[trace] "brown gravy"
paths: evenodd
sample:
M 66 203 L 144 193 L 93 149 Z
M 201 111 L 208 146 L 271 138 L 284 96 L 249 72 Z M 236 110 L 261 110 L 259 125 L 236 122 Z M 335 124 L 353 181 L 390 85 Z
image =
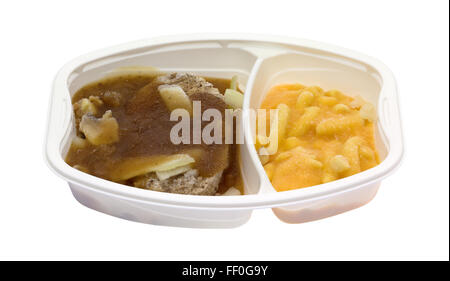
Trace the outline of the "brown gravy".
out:
M 156 76 L 136 75 L 124 75 L 104 79 L 87 85 L 83 87 L 75 93 L 72 99 L 73 104 L 84 98 L 95 96 L 105 99 L 105 93 L 115 92 L 120 94 L 120 104 L 106 102 L 99 106 L 95 117 L 101 117 L 107 110 L 111 110 L 119 125 L 119 141 L 111 144 L 93 145 L 89 144 L 82 148 L 76 146 L 72 144 L 66 157 L 65 161 L 72 166 L 82 167 L 82 170 L 92 175 L 106 179 L 111 180 L 114 167 L 123 160 L 132 157 L 158 155 L 168 155 L 190 151 L 201 151 L 200 157 L 198 154 L 190 155 L 196 160 L 195 167 L 201 176 L 210 176 L 229 165 L 224 171 L 218 192 L 222 193 L 232 186 L 243 192 L 243 186 L 239 166 L 239 145 L 199 144 L 185 144 L 175 145 L 170 140 L 170 129 L 179 121 L 170 121 L 170 113 L 158 93 L 157 86 L 152 83 Z M 218 98 L 207 94 L 193 94 L 190 99 L 201 101 L 202 111 L 211 108 L 215 108 L 223 112 L 226 104 L 217 102 Z M 207 81 L 213 84 L 223 94 L 230 84 L 230 79 L 209 78 L 205 77 Z M 129 181 L 119 182 L 133 186 Z M 84 135 L 77 130 L 77 134 L 82 137 Z

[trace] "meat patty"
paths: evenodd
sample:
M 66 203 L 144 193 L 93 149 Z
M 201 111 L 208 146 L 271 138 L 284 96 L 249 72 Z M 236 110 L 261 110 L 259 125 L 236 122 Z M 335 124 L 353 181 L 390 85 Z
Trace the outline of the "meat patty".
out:
M 163 192 L 197 195 L 215 195 L 219 187 L 223 171 L 226 167 L 224 169 L 209 177 L 205 177 L 199 176 L 198 171 L 194 169 L 191 169 L 182 174 L 163 180 L 159 180 L 155 173 L 149 173 L 145 175 L 137 177 L 133 180 L 133 185 L 137 187 Z M 154 82 L 159 85 L 177 85 L 181 87 L 185 93 L 189 96 L 201 94 L 210 94 L 221 99 L 223 102 L 223 96 L 215 86 L 208 82 L 203 78 L 192 74 L 184 73 L 174 73 L 157 77 Z
M 155 82 L 159 84 L 173 85 L 177 85 L 181 87 L 188 96 L 197 93 L 207 93 L 215 96 L 223 100 L 223 95 L 219 91 L 214 85 L 208 82 L 203 78 L 193 74 L 185 73 L 172 73 L 167 75 L 157 77 Z
M 199 176 L 197 170 L 192 169 L 184 173 L 164 180 L 159 180 L 153 172 L 136 178 L 133 183 L 136 187 L 157 191 L 173 193 L 196 195 L 215 195 L 217 191 L 220 181 L 221 181 L 222 171 L 217 173 L 211 177 L 203 177 Z

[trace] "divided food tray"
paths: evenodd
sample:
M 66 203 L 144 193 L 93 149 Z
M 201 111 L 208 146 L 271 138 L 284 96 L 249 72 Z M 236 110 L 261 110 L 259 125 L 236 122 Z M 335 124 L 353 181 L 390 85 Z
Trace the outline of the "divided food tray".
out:
M 377 60 L 353 51 L 312 41 L 281 37 L 241 34 L 233 35 L 206 34 L 164 37 L 129 43 L 94 52 L 80 57 L 66 64 L 56 76 L 50 101 L 45 150 L 46 161 L 52 170 L 67 181 L 75 198 L 82 204 L 92 209 L 125 219 L 152 224 L 188 227 L 235 227 L 247 222 L 255 208 L 272 208 L 275 215 L 283 221 L 290 223 L 300 223 L 319 219 L 338 214 L 364 205 L 375 196 L 381 181 L 399 165 L 403 152 L 403 143 L 395 80 L 389 69 Z M 127 66 L 153 66 L 164 72 L 188 72 L 208 77 L 229 78 L 238 74 L 239 83 L 245 91 L 241 127 L 244 131 L 245 143 L 241 145 L 241 168 L 246 196 L 202 196 L 173 194 L 140 189 L 105 180 L 79 171 L 65 163 L 64 159 L 75 131 L 71 100 L 71 96 L 85 84 L 101 79 L 112 70 Z M 338 89 L 351 96 L 359 95 L 374 104 L 377 110 L 378 118 L 375 128 L 375 139 L 381 162 L 378 166 L 352 176 L 324 184 L 290 191 L 276 192 L 267 177 L 254 147 L 249 109 L 257 109 L 269 88 L 279 83 L 300 83 L 306 85 L 317 85 L 325 89 Z

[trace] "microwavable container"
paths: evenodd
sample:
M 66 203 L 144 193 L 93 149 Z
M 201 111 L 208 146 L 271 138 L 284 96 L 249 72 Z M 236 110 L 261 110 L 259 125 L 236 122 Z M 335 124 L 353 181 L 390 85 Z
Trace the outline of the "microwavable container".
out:
M 97 51 L 80 57 L 66 64 L 58 73 L 55 79 L 50 103 L 45 150 L 46 161 L 52 170 L 67 181 L 74 196 L 80 203 L 92 209 L 125 219 L 152 224 L 186 227 L 218 228 L 223 227 L 236 227 L 246 222 L 255 208 L 272 208 L 277 217 L 288 223 L 300 223 L 319 219 L 338 214 L 364 205 L 374 197 L 382 180 L 399 165 L 403 152 L 402 133 L 395 80 L 390 70 L 380 62 L 372 58 L 353 51 L 321 43 L 297 39 L 245 34 L 231 35 L 209 34 L 166 37 L 129 43 Z M 245 90 L 242 122 L 241 127 L 244 131 L 245 143 L 241 145 L 241 168 L 246 196 L 198 196 L 166 193 L 140 189 L 120 184 L 89 175 L 71 167 L 63 161 L 75 132 L 74 119 L 71 101 L 72 95 L 85 84 L 101 79 L 112 70 L 120 67 L 137 65 L 155 67 L 164 72 L 188 72 L 209 77 L 228 78 L 238 74 L 239 83 Z M 378 117 L 375 132 L 376 145 L 382 162 L 378 166 L 352 176 L 316 186 L 277 193 L 267 178 L 252 142 L 253 138 L 248 109 L 257 109 L 270 87 L 281 83 L 299 83 L 307 85 L 318 85 L 325 89 L 338 89 L 351 96 L 361 96 L 376 106 Z

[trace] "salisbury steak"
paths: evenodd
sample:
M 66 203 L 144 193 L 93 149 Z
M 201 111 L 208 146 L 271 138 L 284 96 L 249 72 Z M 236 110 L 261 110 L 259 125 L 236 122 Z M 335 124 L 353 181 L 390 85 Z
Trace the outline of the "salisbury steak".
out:
M 173 193 L 197 195 L 216 195 L 224 170 L 228 165 L 228 144 L 221 144 L 222 149 L 226 151 L 225 155 L 226 159 L 218 162 L 227 162 L 226 164 L 220 163 L 222 167 L 212 175 L 204 176 L 200 176 L 197 169 L 191 169 L 185 172 L 163 180 L 159 179 L 154 172 L 134 178 L 133 185 L 137 187 L 158 191 Z M 212 99 L 202 100 L 202 106 L 205 107 L 205 101 L 216 103 L 215 107 L 225 107 L 222 94 L 210 83 L 203 78 L 189 73 L 173 73 L 166 75 L 157 77 L 154 82 L 161 87 L 176 85 L 182 88 L 185 93 L 193 100 L 197 100 L 204 94 L 215 96 Z M 208 165 L 212 167 L 218 163 L 209 163 Z
M 193 114 L 204 113 L 208 108 L 220 111 L 222 120 L 214 120 L 215 125 L 223 124 L 227 105 L 222 94 L 230 85 L 230 80 L 214 78 L 207 79 L 192 74 L 180 73 L 172 73 L 165 75 L 127 74 L 111 77 L 86 85 L 76 92 L 72 99 L 76 133 L 66 158 L 68 164 L 86 173 L 108 180 L 140 188 L 163 192 L 198 195 L 211 195 L 222 194 L 231 187 L 240 184 L 240 173 L 235 162 L 237 150 L 235 146 L 224 144 L 225 135 L 222 127 L 222 142 L 205 143 L 201 135 L 200 142 L 194 141 L 194 133 L 197 137 L 203 130 L 211 127 L 213 120 L 198 121 L 201 132 L 193 131 Z M 189 133 L 185 126 L 182 131 L 190 139 L 188 143 L 185 137 L 180 145 L 170 137 L 173 129 L 180 121 L 171 119 L 172 112 L 177 109 L 186 109 L 189 113 Z M 217 130 L 205 130 L 207 134 L 217 138 Z M 201 102 L 200 111 L 193 103 L 197 101 Z

